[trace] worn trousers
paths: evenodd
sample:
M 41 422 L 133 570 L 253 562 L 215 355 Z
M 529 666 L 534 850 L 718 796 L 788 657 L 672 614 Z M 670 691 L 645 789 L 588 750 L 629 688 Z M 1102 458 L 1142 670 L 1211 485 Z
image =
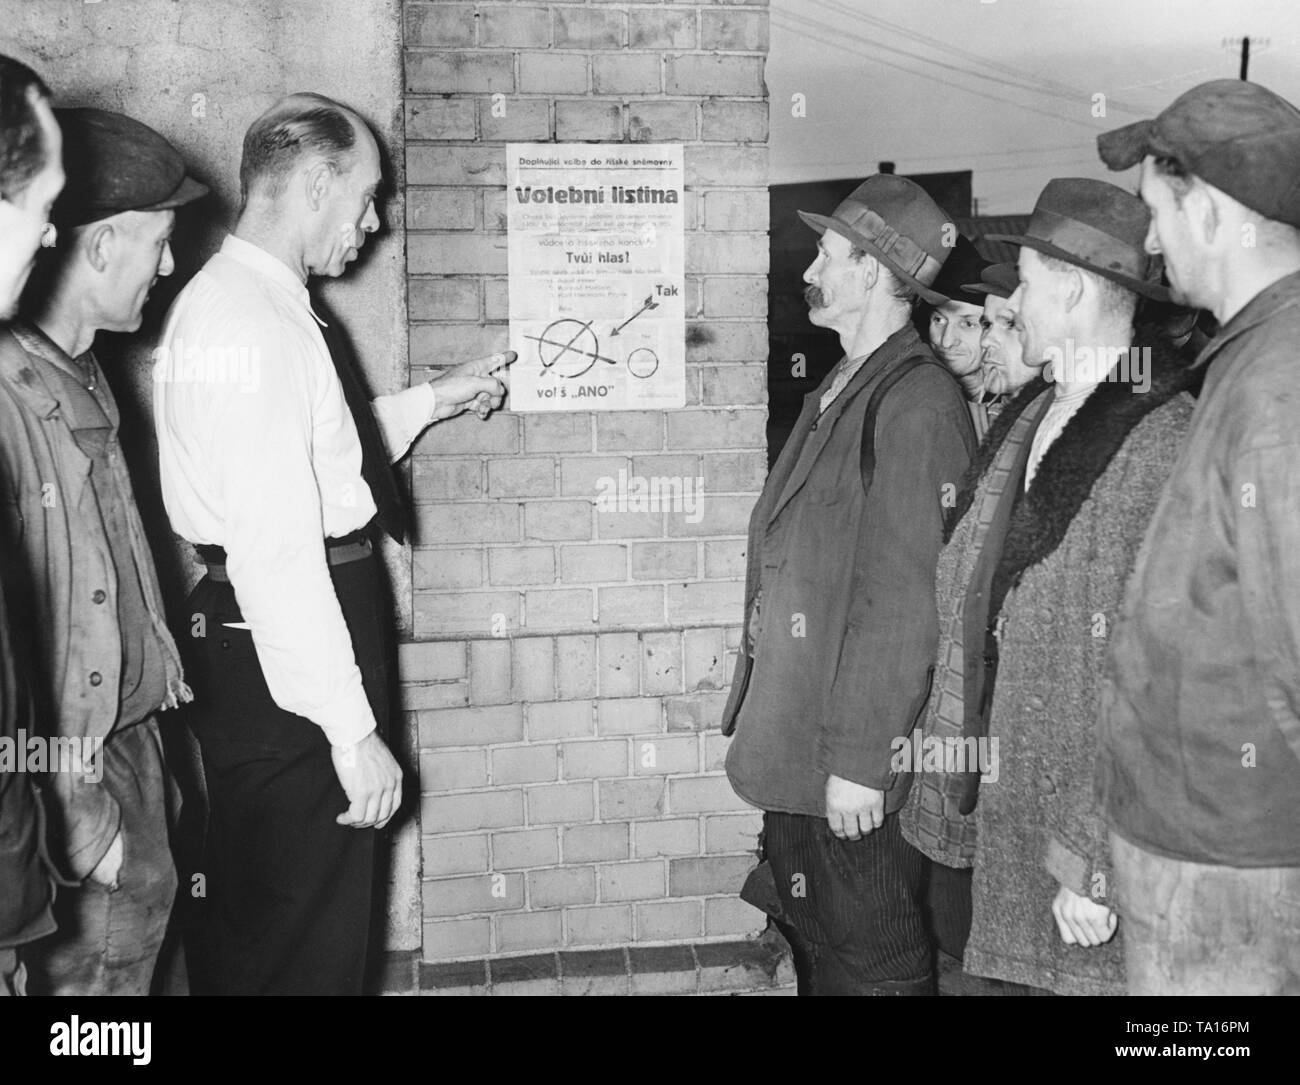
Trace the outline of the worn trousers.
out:
M 1300 995 L 1300 867 L 1238 868 L 1189 862 L 1164 857 L 1140 848 L 1112 831 L 1110 838 L 1118 902 L 1124 928 L 1125 964 L 1130 995 L 1213 994 Z
M 103 785 L 119 805 L 123 856 L 116 886 L 111 889 L 88 879 L 79 886 L 59 888 L 53 905 L 57 932 L 21 949 L 28 972 L 27 990 L 34 995 L 149 995 L 176 894 L 177 874 L 170 849 L 168 815 L 170 783 L 156 719 L 152 717 L 114 732 L 104 741 L 102 765 Z
M 375 830 L 339 826 L 335 819 L 349 807 L 323 731 L 309 720 L 280 708 L 269 693 L 249 630 L 229 627 L 242 619 L 231 584 L 205 577 L 192 592 L 185 615 L 202 636 L 186 637 L 187 671 L 196 695 L 187 719 L 200 744 L 209 813 L 195 881 L 204 891 L 190 900 L 187 944 L 192 989 L 195 994 L 360 994 L 363 988 L 374 915 Z M 329 568 L 381 738 L 386 732 L 395 647 L 380 559 L 375 555 Z
M 764 817 L 764 844 L 780 903 L 778 924 L 793 948 L 800 995 L 853 995 L 932 994 L 934 987 L 932 953 L 923 915 L 924 856 L 903 839 L 896 814 L 885 817 L 884 824 L 856 842 L 833 836 L 825 818 L 768 811 Z

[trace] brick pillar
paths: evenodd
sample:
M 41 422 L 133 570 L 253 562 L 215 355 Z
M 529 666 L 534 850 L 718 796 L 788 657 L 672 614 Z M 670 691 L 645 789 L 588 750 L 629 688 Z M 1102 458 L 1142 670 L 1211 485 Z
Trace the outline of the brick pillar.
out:
M 588 946 L 731 940 L 761 930 L 763 919 L 734 896 L 753 858 L 758 819 L 732 792 L 721 770 L 725 744 L 717 729 L 739 637 L 747 518 L 765 474 L 768 108 L 762 70 L 769 36 L 766 2 L 635 4 L 631 3 L 405 3 L 408 269 L 411 365 L 452 362 L 507 347 L 506 141 L 680 142 L 686 146 L 687 406 L 682 410 L 466 417 L 433 427 L 414 449 L 413 482 L 420 531 L 412 558 L 414 641 L 402 646 L 402 680 L 420 755 L 424 959 L 434 961 Z M 598 482 L 622 471 L 638 478 L 704 479 L 703 515 L 598 511 Z

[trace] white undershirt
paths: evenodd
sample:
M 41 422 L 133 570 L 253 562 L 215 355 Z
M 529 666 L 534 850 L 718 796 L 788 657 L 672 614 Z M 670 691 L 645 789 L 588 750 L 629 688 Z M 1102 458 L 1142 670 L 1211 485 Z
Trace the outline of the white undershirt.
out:
M 164 503 L 174 531 L 192 543 L 221 545 L 227 552 L 227 572 L 275 703 L 320 725 L 333 746 L 350 745 L 374 730 L 375 724 L 326 562 L 324 538 L 344 536 L 368 524 L 377 509 L 361 473 L 362 451 L 354 422 L 303 282 L 280 259 L 233 235 L 179 294 L 169 313 L 155 367 L 154 399 Z M 371 404 L 391 459 L 398 460 L 432 419 L 435 395 L 426 383 L 377 400 Z
M 1025 490 L 1028 490 L 1043 456 L 1061 434 L 1070 420 L 1098 385 L 1100 381 L 1067 391 L 1059 385 L 1055 386 L 1053 398 L 1046 409 L 1033 437 L 1025 474 Z

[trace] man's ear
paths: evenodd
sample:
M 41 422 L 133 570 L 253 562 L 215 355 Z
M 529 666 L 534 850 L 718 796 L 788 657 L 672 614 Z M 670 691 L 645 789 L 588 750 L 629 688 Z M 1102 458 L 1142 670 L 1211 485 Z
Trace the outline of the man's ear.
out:
M 327 162 L 322 160 L 316 163 L 302 173 L 302 181 L 308 206 L 314 210 L 319 210 L 327 197 L 334 177 L 334 171 Z
M 1071 311 L 1081 303 L 1086 291 L 1083 272 L 1072 265 L 1064 274 L 1063 281 L 1063 301 L 1066 311 Z
M 79 232 L 74 243 L 80 247 L 87 261 L 96 272 L 103 273 L 111 263 L 119 237 L 118 232 L 111 221 L 105 220 L 90 225 Z
M 864 292 L 874 288 L 880 277 L 880 262 L 868 252 L 857 262 L 860 268 L 861 280 Z
M 1212 190 L 1198 180 L 1184 197 L 1184 210 L 1193 229 L 1207 246 L 1211 245 L 1229 220 L 1228 209 L 1224 202 L 1227 198 L 1222 193 Z

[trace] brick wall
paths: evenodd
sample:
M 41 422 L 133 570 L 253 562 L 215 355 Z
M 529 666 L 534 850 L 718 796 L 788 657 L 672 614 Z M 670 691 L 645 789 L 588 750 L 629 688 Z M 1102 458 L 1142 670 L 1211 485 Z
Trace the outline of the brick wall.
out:
M 683 143 L 686 163 L 687 406 L 673 411 L 537 414 L 458 419 L 435 427 L 414 448 L 412 473 L 420 534 L 412 554 L 413 640 L 402 646 L 403 693 L 420 754 L 423 958 L 435 961 L 583 946 L 735 939 L 762 929 L 762 918 L 734 896 L 753 858 L 758 819 L 733 793 L 721 771 L 726 742 L 716 730 L 738 642 L 746 519 L 765 476 L 768 107 L 762 74 L 768 38 L 767 3 L 591 3 L 408 2 L 404 5 L 408 280 L 412 366 L 457 360 L 507 347 L 506 141 L 625 141 Z M 597 510 L 598 479 L 703 478 L 702 518 L 686 511 L 612 512 Z

